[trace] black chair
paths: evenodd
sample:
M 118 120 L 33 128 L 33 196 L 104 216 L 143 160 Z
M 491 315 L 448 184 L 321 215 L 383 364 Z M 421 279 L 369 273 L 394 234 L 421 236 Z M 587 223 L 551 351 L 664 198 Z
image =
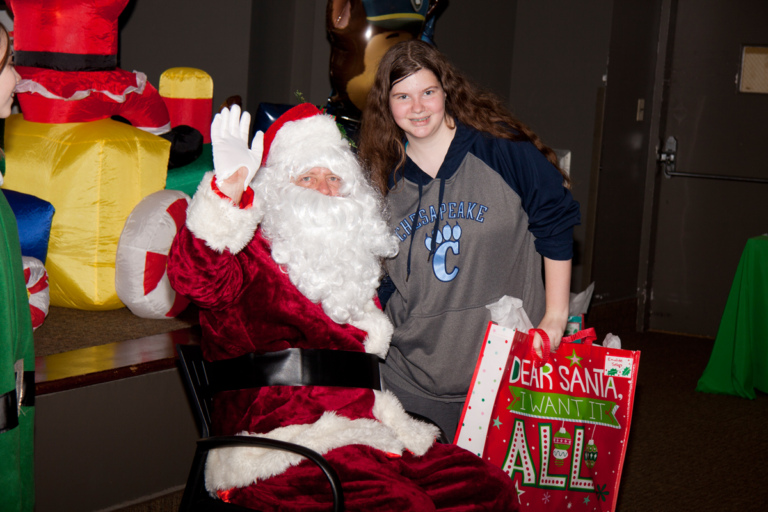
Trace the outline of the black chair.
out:
M 344 507 L 341 483 L 336 472 L 323 456 L 312 450 L 299 445 L 261 437 L 241 436 L 225 436 L 211 437 L 211 402 L 214 395 L 221 391 L 277 385 L 307 385 L 357 387 L 381 389 L 378 357 L 371 354 L 330 350 L 287 349 L 283 351 L 261 355 L 248 354 L 237 358 L 213 362 L 203 360 L 201 348 L 197 345 L 177 345 L 181 373 L 196 415 L 202 438 L 198 441 L 189 476 L 180 506 L 180 512 L 214 511 L 245 511 L 250 509 L 224 502 L 210 496 L 205 488 L 204 471 L 208 452 L 212 449 L 226 446 L 243 445 L 291 451 L 307 458 L 317 465 L 328 479 L 333 497 L 333 511 L 342 511 Z

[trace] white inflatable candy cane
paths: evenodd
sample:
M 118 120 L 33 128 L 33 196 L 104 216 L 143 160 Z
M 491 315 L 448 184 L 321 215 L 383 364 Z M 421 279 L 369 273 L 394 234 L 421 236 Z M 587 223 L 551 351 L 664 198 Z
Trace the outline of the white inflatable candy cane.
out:
M 115 268 L 115 278 L 116 292 L 120 299 L 136 316 L 153 319 L 165 319 L 175 317 L 187 307 L 189 301 L 175 292 L 172 288 L 168 279 L 166 269 L 167 257 L 174 238 L 186 221 L 186 212 L 190 197 L 183 192 L 174 190 L 161 190 L 145 197 L 133 210 L 127 219 L 118 243 Z
M 33 330 L 36 330 L 43 322 L 47 315 L 49 310 L 50 298 L 47 272 L 42 262 L 37 258 L 26 256 L 22 256 L 22 261 L 25 281 L 29 299 Z

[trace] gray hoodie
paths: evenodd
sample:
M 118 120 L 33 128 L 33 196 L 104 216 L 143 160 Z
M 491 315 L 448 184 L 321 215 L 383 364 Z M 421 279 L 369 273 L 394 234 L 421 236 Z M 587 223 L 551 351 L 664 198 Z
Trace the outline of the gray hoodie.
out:
M 402 173 L 398 172 L 396 186 L 388 195 L 391 228 L 401 241 L 399 254 L 385 265 L 395 291 L 386 299 L 386 311 L 396 328 L 383 371 L 385 381 L 422 398 L 448 402 L 464 402 L 490 314 L 485 306 L 506 295 L 521 299 L 531 321 L 536 325 L 544 315 L 545 298 L 542 274 L 542 255 L 554 260 L 572 259 L 572 229 L 579 221 L 579 205 L 562 185 L 562 177 L 533 144 L 494 138 L 457 123 L 457 131 L 437 176 L 433 179 L 408 158 Z

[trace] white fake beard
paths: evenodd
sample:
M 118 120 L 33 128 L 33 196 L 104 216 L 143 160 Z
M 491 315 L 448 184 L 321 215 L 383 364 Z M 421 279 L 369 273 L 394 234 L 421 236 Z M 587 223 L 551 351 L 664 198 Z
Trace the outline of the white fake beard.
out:
M 271 242 L 272 258 L 286 269 L 292 283 L 312 302 L 320 303 L 328 316 L 340 325 L 363 318 L 364 308 L 373 300 L 381 277 L 381 258 L 394 256 L 397 251 L 397 243 L 382 216 L 380 207 L 373 190 L 357 183 L 348 197 L 328 197 L 318 192 L 289 183 L 272 189 L 271 199 L 265 203 L 265 214 L 261 223 L 262 233 Z

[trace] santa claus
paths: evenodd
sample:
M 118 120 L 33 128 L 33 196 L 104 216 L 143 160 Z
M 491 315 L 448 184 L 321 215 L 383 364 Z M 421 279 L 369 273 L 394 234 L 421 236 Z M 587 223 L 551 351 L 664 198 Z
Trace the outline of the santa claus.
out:
M 215 171 L 204 178 L 189 207 L 186 226 L 178 233 L 170 252 L 168 274 L 174 288 L 200 306 L 203 354 L 209 361 L 295 348 L 338 350 L 386 355 L 393 328 L 374 300 L 381 273 L 380 259 L 394 255 L 398 247 L 382 217 L 380 200 L 361 172 L 355 157 L 332 117 L 322 114 L 313 105 L 305 104 L 292 108 L 248 146 L 249 115 L 235 106 L 215 116 L 211 129 Z M 473 454 L 453 445 L 435 443 L 437 428 L 409 417 L 393 394 L 370 389 L 321 386 L 272 386 L 252 390 L 222 393 L 214 400 L 214 434 L 262 436 L 297 443 L 320 452 L 333 465 L 342 481 L 346 510 L 513 510 L 517 501 L 509 477 Z M 205 479 L 208 490 L 225 500 L 265 510 L 320 510 L 330 508 L 331 496 L 319 468 L 295 455 L 253 448 L 223 448 L 209 454 Z

